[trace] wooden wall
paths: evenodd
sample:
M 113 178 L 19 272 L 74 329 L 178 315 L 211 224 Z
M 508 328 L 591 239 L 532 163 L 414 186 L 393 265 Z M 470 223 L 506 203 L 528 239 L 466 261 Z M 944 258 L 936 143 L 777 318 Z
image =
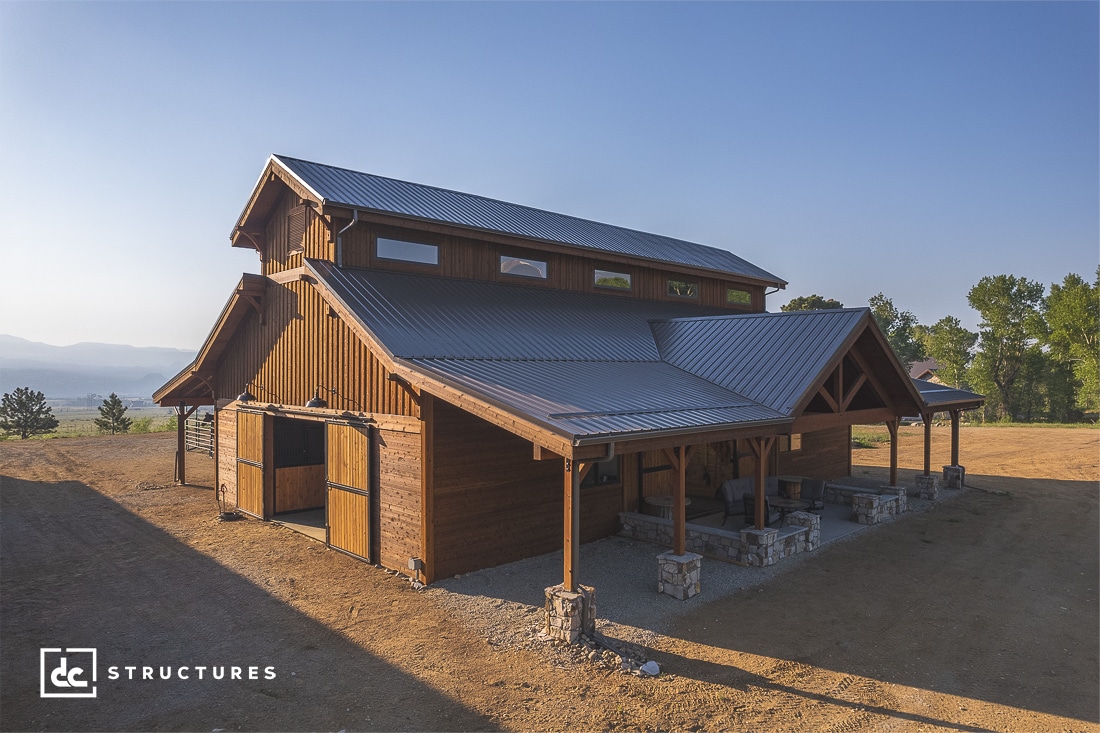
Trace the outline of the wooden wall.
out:
M 255 311 L 251 312 L 238 329 L 218 364 L 216 384 L 219 398 L 233 399 L 248 386 L 257 402 L 301 406 L 312 397 L 317 388 L 330 409 L 418 416 L 418 406 L 404 387 L 388 379 L 388 371 L 344 321 L 333 314 L 313 286 L 302 280 L 281 285 L 270 281 L 264 293 L 263 324 Z
M 802 434 L 802 449 L 798 451 L 777 453 L 777 473 L 795 475 L 826 480 L 833 480 L 849 475 L 851 471 L 850 427 L 840 427 Z
M 432 539 L 434 548 L 434 578 L 439 579 L 560 549 L 563 541 L 563 467 L 560 460 L 534 461 L 532 444 L 438 399 L 434 408 L 432 453 L 433 477 Z
M 224 485 L 226 490 L 225 498 L 233 508 L 237 506 L 237 472 L 236 468 L 237 458 L 237 411 L 233 408 L 227 408 L 222 404 L 216 411 L 216 425 L 217 429 L 216 448 L 216 483 L 218 488 Z
M 281 513 L 324 507 L 326 485 L 325 478 L 326 464 L 279 468 L 275 470 L 275 500 L 274 513 Z
M 375 482 L 378 510 L 374 516 L 378 526 L 373 527 L 372 537 L 376 538 L 376 549 L 374 555 L 384 567 L 408 573 L 408 559 L 423 556 L 421 536 L 421 498 L 422 488 L 421 459 L 422 449 L 420 432 L 414 432 L 411 424 L 407 430 L 383 429 L 371 429 L 375 459 L 372 463 L 372 471 L 376 472 Z
M 643 261 L 630 262 L 576 254 L 558 245 L 531 243 L 504 235 L 492 235 L 483 240 L 454 234 L 453 227 L 431 224 L 404 226 L 362 220 L 342 236 L 344 266 L 383 269 L 397 269 L 457 278 L 505 282 L 527 286 L 609 294 L 623 297 L 684 302 L 728 309 L 732 312 L 760 312 L 765 310 L 764 286 L 729 278 L 690 275 L 653 267 Z M 336 261 L 335 234 L 350 223 L 350 219 L 334 219 L 331 223 L 309 206 L 302 206 L 300 197 L 287 188 L 269 215 L 265 230 L 262 272 L 266 275 L 301 266 L 304 257 Z M 434 267 L 383 260 L 374 257 L 374 240 L 378 236 L 439 245 L 439 267 Z M 500 274 L 501 255 L 544 261 L 548 266 L 548 277 L 543 280 Z M 594 269 L 630 274 L 633 288 L 628 292 L 597 288 L 594 283 Z M 668 295 L 666 282 L 670 279 L 698 282 L 698 298 L 686 299 Z M 729 304 L 726 299 L 727 287 L 750 292 L 751 304 Z M 304 236 L 298 227 L 304 222 Z

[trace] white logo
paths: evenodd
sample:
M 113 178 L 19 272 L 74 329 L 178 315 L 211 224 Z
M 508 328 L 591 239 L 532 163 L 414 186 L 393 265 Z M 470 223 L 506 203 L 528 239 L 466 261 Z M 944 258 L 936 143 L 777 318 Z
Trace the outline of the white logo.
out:
M 96 698 L 97 664 L 97 650 L 93 648 L 40 648 L 40 697 L 45 698 Z

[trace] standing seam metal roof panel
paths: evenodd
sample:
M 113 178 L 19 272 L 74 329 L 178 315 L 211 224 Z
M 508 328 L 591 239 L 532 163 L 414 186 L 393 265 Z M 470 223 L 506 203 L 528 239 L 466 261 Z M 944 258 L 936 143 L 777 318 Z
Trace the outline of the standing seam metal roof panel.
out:
M 786 285 L 785 281 L 728 251 L 675 238 L 638 231 L 464 193 L 344 169 L 273 154 L 272 159 L 328 203 L 459 225 L 472 228 L 581 247 L 588 249 L 713 270 L 717 272 L 745 276 L 774 285 Z
M 798 399 L 811 385 L 863 317 L 866 309 L 844 309 L 831 311 L 747 314 L 701 319 L 684 319 L 654 324 L 654 331 L 663 360 L 786 414 L 790 413 Z
M 385 271 L 339 268 L 326 261 L 308 260 L 307 265 L 396 357 L 413 358 L 610 361 L 658 361 L 660 357 L 648 322 L 678 317 L 721 314 L 719 309 L 691 305 L 627 299 L 611 295 L 587 294 L 505 284 L 450 279 Z

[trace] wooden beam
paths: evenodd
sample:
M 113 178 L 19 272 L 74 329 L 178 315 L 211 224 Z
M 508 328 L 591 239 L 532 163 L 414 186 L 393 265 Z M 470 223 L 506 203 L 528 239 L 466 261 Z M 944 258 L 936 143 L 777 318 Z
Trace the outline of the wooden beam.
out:
M 767 460 L 775 441 L 775 436 L 759 437 L 749 437 L 748 442 L 756 460 L 755 473 L 755 486 L 754 490 L 755 502 L 755 513 L 754 524 L 756 529 L 761 530 L 767 526 L 767 510 L 765 502 L 765 487 L 767 475 Z
M 930 461 L 931 451 L 931 424 L 934 413 L 930 412 L 922 412 L 921 415 L 924 426 L 924 476 L 930 475 L 931 459 Z
M 885 421 L 886 426 L 890 434 L 890 486 L 897 486 L 898 460 L 898 431 L 899 421 L 896 417 L 895 419 Z
M 843 427 L 854 424 L 869 424 L 882 422 L 898 417 L 898 412 L 893 408 L 885 407 L 866 410 L 851 411 L 843 413 L 816 413 L 804 414 L 795 419 L 788 430 L 792 433 L 807 433 L 835 427 Z
M 678 477 L 673 499 L 673 510 L 672 514 L 673 526 L 673 550 L 676 555 L 684 555 L 686 550 L 686 471 L 688 461 L 687 446 L 681 446 L 679 450 L 680 454 L 678 464 Z
M 423 564 L 424 581 L 429 584 L 436 579 L 434 549 L 435 541 L 434 506 L 434 398 L 430 395 L 425 395 L 420 407 L 421 433 L 421 526 L 420 551 Z
M 833 411 L 837 413 L 842 412 L 837 402 L 827 389 L 825 385 L 822 385 L 817 394 L 822 397 Z
M 533 460 L 537 461 L 556 460 L 561 460 L 563 456 L 548 449 L 538 444 L 533 444 Z
M 959 436 L 961 410 L 957 409 L 950 410 L 951 422 L 951 465 L 955 466 L 959 465 Z
M 846 412 L 849 406 L 859 390 L 867 380 L 867 376 L 865 374 L 861 373 L 857 378 L 848 392 L 845 396 L 840 407 L 840 412 Z
M 580 513 L 580 500 L 578 463 L 566 457 L 564 461 L 564 518 L 563 565 L 563 584 L 566 590 L 576 593 L 579 573 Z

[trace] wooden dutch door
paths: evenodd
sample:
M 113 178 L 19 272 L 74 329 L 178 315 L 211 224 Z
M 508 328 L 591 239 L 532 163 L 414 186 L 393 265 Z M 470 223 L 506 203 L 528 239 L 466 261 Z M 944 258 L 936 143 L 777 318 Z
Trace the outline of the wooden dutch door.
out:
M 330 546 L 372 562 L 370 551 L 370 428 L 329 422 L 327 426 L 326 448 L 327 514 L 328 540 Z
M 239 411 L 237 417 L 237 502 L 239 510 L 260 518 L 264 518 L 265 424 L 265 414 Z

